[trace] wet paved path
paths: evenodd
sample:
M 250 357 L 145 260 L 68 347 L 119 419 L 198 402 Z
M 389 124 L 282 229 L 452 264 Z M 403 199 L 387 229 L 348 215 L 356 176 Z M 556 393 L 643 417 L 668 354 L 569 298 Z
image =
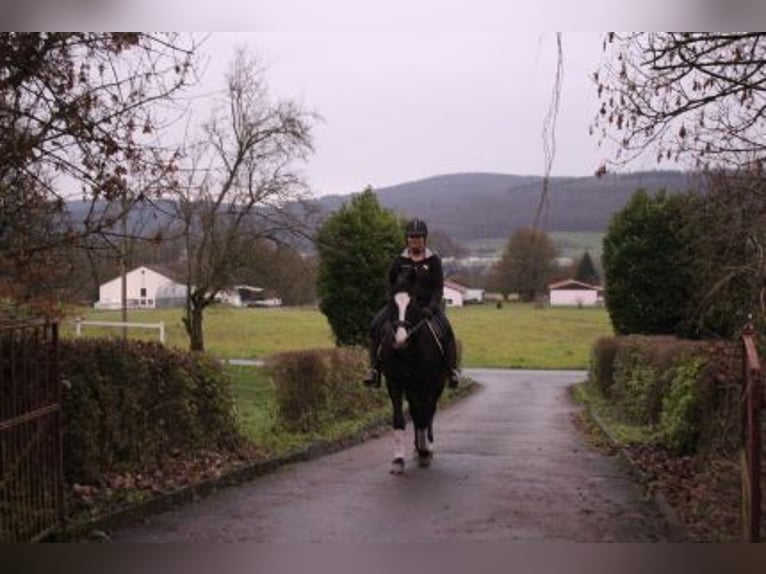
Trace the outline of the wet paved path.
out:
M 589 449 L 571 423 L 577 408 L 568 397 L 567 386 L 585 378 L 581 371 L 520 371 L 473 369 L 465 372 L 483 385 L 479 391 L 437 414 L 435 425 L 435 457 L 431 468 L 421 469 L 410 459 L 404 476 L 392 476 L 388 472 L 392 449 L 391 434 L 316 460 L 288 466 L 241 486 L 224 489 L 196 503 L 151 518 L 148 523 L 110 533 L 114 541 L 164 541 L 193 540 L 280 542 L 364 541 L 385 542 L 504 540 L 529 541 L 652 541 L 668 539 L 667 527 L 655 508 L 644 501 L 640 490 L 618 466 L 616 460 Z

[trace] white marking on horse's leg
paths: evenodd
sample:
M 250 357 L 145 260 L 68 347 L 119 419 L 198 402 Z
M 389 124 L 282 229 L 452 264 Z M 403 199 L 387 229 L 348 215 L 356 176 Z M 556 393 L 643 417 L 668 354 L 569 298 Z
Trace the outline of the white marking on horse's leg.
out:
M 401 323 L 405 321 L 407 305 L 408 307 L 410 300 L 409 295 L 405 292 L 399 292 L 394 295 L 394 300 L 397 306 L 398 312 L 398 318 Z M 407 339 L 407 333 L 405 328 L 400 326 L 396 329 L 395 336 L 395 341 L 398 346 L 404 345 Z
M 394 429 L 394 457 L 392 461 L 390 470 L 391 474 L 399 475 L 404 473 L 404 439 L 405 431 L 402 429 Z

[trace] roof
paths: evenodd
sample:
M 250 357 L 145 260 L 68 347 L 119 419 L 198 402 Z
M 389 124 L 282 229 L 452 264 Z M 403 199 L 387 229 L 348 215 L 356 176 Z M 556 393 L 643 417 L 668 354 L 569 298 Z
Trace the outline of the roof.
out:
M 461 293 L 465 293 L 469 288 L 453 281 L 448 280 L 444 280 L 444 287 L 448 287 L 452 289 Z
M 594 290 L 598 291 L 602 290 L 602 287 L 588 284 L 574 279 L 568 279 L 547 285 L 549 290 L 561 290 L 565 289 L 576 290 Z

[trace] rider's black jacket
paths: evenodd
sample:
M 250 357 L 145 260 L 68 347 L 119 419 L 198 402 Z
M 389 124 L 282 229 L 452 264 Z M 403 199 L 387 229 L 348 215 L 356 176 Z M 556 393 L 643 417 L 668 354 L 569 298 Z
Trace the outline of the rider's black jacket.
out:
M 389 289 L 392 291 L 400 275 L 403 271 L 411 270 L 415 276 L 415 299 L 419 306 L 430 308 L 435 314 L 441 310 L 441 303 L 443 296 L 444 283 L 442 263 L 440 257 L 435 253 L 426 248 L 425 258 L 419 261 L 412 260 L 406 248 L 402 253 L 395 258 L 389 271 Z

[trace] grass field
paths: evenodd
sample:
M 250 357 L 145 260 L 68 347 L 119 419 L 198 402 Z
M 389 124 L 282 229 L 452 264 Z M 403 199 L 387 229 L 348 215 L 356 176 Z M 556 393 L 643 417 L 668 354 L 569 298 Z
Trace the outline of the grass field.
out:
M 500 310 L 491 304 L 448 309 L 448 314 L 463 348 L 463 367 L 478 367 L 574 369 L 587 368 L 590 346 L 598 336 L 613 334 L 605 309 L 548 308 L 538 309 L 529 304 L 504 304 Z M 223 358 L 263 358 L 280 351 L 333 346 L 332 333 L 325 317 L 315 308 L 240 309 L 220 306 L 206 311 L 204 324 L 206 348 L 211 354 Z M 180 309 L 130 311 L 129 322 L 165 322 L 167 345 L 188 348 L 188 341 L 183 328 Z M 83 308 L 79 313 L 84 319 L 119 320 L 119 312 L 98 312 Z M 84 327 L 84 336 L 103 335 L 118 336 L 121 330 L 92 327 Z M 130 336 L 157 341 L 157 331 L 130 330 Z M 62 336 L 74 336 L 74 322 L 66 320 L 61 329 Z

